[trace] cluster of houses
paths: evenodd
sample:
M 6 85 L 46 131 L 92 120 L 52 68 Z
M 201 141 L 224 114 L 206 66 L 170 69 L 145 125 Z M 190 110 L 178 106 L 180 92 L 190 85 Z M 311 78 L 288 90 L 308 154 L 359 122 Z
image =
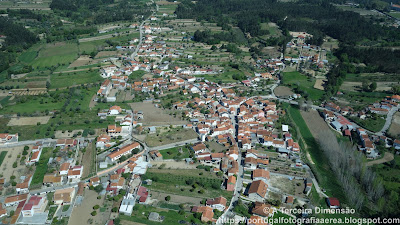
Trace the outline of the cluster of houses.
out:
M 108 148 L 115 144 L 111 138 L 117 137 L 121 136 L 123 138 L 127 137 L 131 134 L 132 128 L 136 126 L 141 124 L 134 120 L 134 113 L 130 110 L 123 109 L 119 106 L 115 105 L 108 109 L 102 110 L 98 112 L 98 116 L 102 119 L 106 119 L 108 115 L 109 116 L 115 116 L 115 124 L 111 125 L 108 125 L 107 130 L 107 134 L 100 135 L 97 140 L 96 147 L 101 149 Z

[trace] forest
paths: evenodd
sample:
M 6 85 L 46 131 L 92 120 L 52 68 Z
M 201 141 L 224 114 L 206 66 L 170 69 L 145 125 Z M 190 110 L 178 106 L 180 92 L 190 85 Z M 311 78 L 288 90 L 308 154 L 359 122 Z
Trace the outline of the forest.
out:
M 1 35 L 6 36 L 5 40 L 1 49 L 0 56 L 0 72 L 1 72 L 9 68 L 10 64 L 14 62 L 16 57 L 16 53 L 28 48 L 38 41 L 35 35 L 22 26 L 13 22 L 9 19 L 5 17 L 0 17 L 0 27 Z

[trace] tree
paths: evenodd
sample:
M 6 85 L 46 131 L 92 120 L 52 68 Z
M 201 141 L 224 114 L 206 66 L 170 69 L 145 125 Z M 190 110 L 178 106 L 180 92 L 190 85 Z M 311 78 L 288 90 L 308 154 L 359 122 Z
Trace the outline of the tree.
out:
M 96 216 L 97 214 L 97 212 L 96 211 L 92 211 L 91 214 L 92 216 Z
M 165 197 L 166 202 L 167 201 L 170 201 L 171 197 L 171 195 L 170 197 L 169 195 Z
M 111 211 L 114 212 L 118 212 L 118 207 L 114 207 L 114 209 L 113 207 Z
M 96 210 L 100 208 L 100 206 L 99 205 L 95 205 L 94 207 L 93 205 L 93 209 Z
M 371 91 L 371 92 L 376 90 L 377 86 L 377 83 L 376 82 L 372 82 L 369 86 L 369 91 Z

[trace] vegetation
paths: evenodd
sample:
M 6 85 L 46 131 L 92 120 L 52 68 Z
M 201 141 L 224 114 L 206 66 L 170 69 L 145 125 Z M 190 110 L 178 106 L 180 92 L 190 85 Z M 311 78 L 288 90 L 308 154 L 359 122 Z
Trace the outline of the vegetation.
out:
M 313 87 L 316 79 L 309 76 L 304 75 L 296 71 L 294 72 L 285 72 L 284 71 L 282 80 L 285 85 L 288 85 L 293 88 L 295 93 L 301 94 L 304 98 L 314 100 L 319 100 L 323 97 L 324 93 L 325 92 L 314 88 Z
M 31 184 L 31 188 L 40 188 L 43 182 L 43 179 L 46 173 L 47 173 L 48 165 L 48 161 L 52 154 L 52 149 L 50 148 L 43 148 L 42 151 L 41 156 L 38 163 L 37 163 L 35 172 L 32 179 Z
M 0 167 L 1 165 L 2 164 L 4 160 L 6 155 L 7 155 L 7 151 L 1 151 L 0 154 Z

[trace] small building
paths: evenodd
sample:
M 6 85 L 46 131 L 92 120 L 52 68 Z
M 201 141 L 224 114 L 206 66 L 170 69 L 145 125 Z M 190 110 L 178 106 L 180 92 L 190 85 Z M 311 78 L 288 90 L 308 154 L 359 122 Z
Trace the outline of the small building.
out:
M 151 221 L 158 222 L 162 222 L 164 219 L 164 217 L 159 215 L 157 212 L 151 212 L 148 217 L 149 220 Z
M 333 197 L 328 198 L 326 199 L 327 201 L 328 206 L 332 209 L 336 209 L 340 207 L 340 203 L 338 199 Z

